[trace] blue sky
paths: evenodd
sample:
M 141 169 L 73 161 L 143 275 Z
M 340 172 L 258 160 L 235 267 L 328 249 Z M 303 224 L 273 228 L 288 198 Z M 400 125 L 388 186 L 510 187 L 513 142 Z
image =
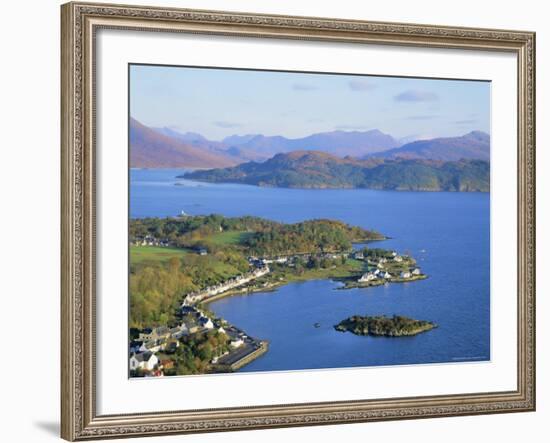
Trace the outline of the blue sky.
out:
M 281 135 L 291 138 L 303 137 L 313 133 L 337 130 L 362 130 L 378 129 L 397 138 L 425 138 L 461 135 L 474 130 L 490 131 L 490 83 L 478 81 L 445 80 L 327 74 L 315 74 L 177 67 L 131 65 L 130 70 L 130 115 L 145 124 L 154 127 L 167 126 L 182 132 L 197 132 L 212 140 L 218 140 L 233 134 L 248 134 Z

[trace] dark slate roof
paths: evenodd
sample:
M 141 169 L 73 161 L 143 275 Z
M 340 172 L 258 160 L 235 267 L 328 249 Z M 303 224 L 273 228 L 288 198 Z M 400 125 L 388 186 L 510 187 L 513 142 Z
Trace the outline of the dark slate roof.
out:
M 156 334 L 160 335 L 168 333 L 169 331 L 168 327 L 164 326 L 160 326 L 155 329 Z
M 150 360 L 153 355 L 153 353 L 148 351 L 145 352 L 136 354 L 133 356 L 140 362 L 145 361 L 145 362 Z

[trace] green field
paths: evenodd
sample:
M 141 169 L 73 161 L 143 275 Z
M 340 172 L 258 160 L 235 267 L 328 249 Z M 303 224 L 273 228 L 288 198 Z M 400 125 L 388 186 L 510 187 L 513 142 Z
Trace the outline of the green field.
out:
M 188 253 L 186 249 L 171 247 L 147 246 L 136 246 L 132 245 L 130 248 L 130 264 L 134 265 L 137 264 L 141 264 L 147 262 L 152 262 L 167 261 L 172 257 L 181 257 Z
M 197 255 L 196 252 L 188 249 L 172 247 L 142 246 L 132 246 L 130 248 L 130 263 L 132 266 L 141 265 L 152 265 L 158 263 L 167 262 L 170 258 L 175 257 L 180 258 L 188 254 L 196 257 L 195 259 L 200 261 L 193 266 L 198 266 L 204 271 L 210 272 L 214 276 L 220 281 L 242 274 L 236 267 L 229 263 L 222 261 L 210 254 L 203 257 Z
M 254 233 L 243 231 L 228 231 L 224 232 L 221 232 L 212 236 L 208 238 L 213 244 L 218 245 L 235 245 L 242 244 L 246 238 L 250 237 Z
M 339 264 L 325 268 L 303 269 L 302 273 L 297 274 L 294 268 L 290 268 L 281 266 L 273 267 L 272 272 L 268 278 L 275 281 L 287 283 L 301 281 L 324 279 L 336 279 L 354 277 L 354 278 L 364 272 L 364 262 L 353 259 L 348 259 L 345 264 Z

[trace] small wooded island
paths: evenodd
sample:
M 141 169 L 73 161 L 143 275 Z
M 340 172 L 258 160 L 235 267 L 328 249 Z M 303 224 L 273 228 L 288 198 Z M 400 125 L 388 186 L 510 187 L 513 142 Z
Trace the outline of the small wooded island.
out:
M 422 332 L 428 331 L 438 326 L 436 324 L 428 321 L 412 319 L 407 317 L 394 315 L 393 317 L 379 316 L 353 316 L 346 319 L 334 326 L 337 331 L 345 332 L 348 331 L 358 335 L 368 335 L 392 337 L 410 336 L 418 334 Z

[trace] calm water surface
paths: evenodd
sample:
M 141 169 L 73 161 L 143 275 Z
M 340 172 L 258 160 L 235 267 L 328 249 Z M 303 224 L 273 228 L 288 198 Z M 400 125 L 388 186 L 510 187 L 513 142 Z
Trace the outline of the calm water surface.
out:
M 294 222 L 315 218 L 338 219 L 354 225 L 375 229 L 393 238 L 375 245 L 412 254 L 429 278 L 423 281 L 363 289 L 335 290 L 340 284 L 326 280 L 290 284 L 271 292 L 233 296 L 210 303 L 210 309 L 255 337 L 270 340 L 270 351 L 240 371 L 287 370 L 360 366 L 489 360 L 490 356 L 490 333 L 489 238 L 490 204 L 489 193 L 434 193 L 361 190 L 300 190 L 267 188 L 230 184 L 206 184 L 176 179 L 181 170 L 131 170 L 130 215 L 135 218 L 152 216 L 165 217 L 179 214 L 182 210 L 191 215 L 216 213 L 228 216 L 254 215 L 284 222 Z M 440 328 L 412 337 L 399 338 L 365 337 L 334 331 L 333 325 L 353 314 L 368 315 L 397 314 L 436 322 Z

